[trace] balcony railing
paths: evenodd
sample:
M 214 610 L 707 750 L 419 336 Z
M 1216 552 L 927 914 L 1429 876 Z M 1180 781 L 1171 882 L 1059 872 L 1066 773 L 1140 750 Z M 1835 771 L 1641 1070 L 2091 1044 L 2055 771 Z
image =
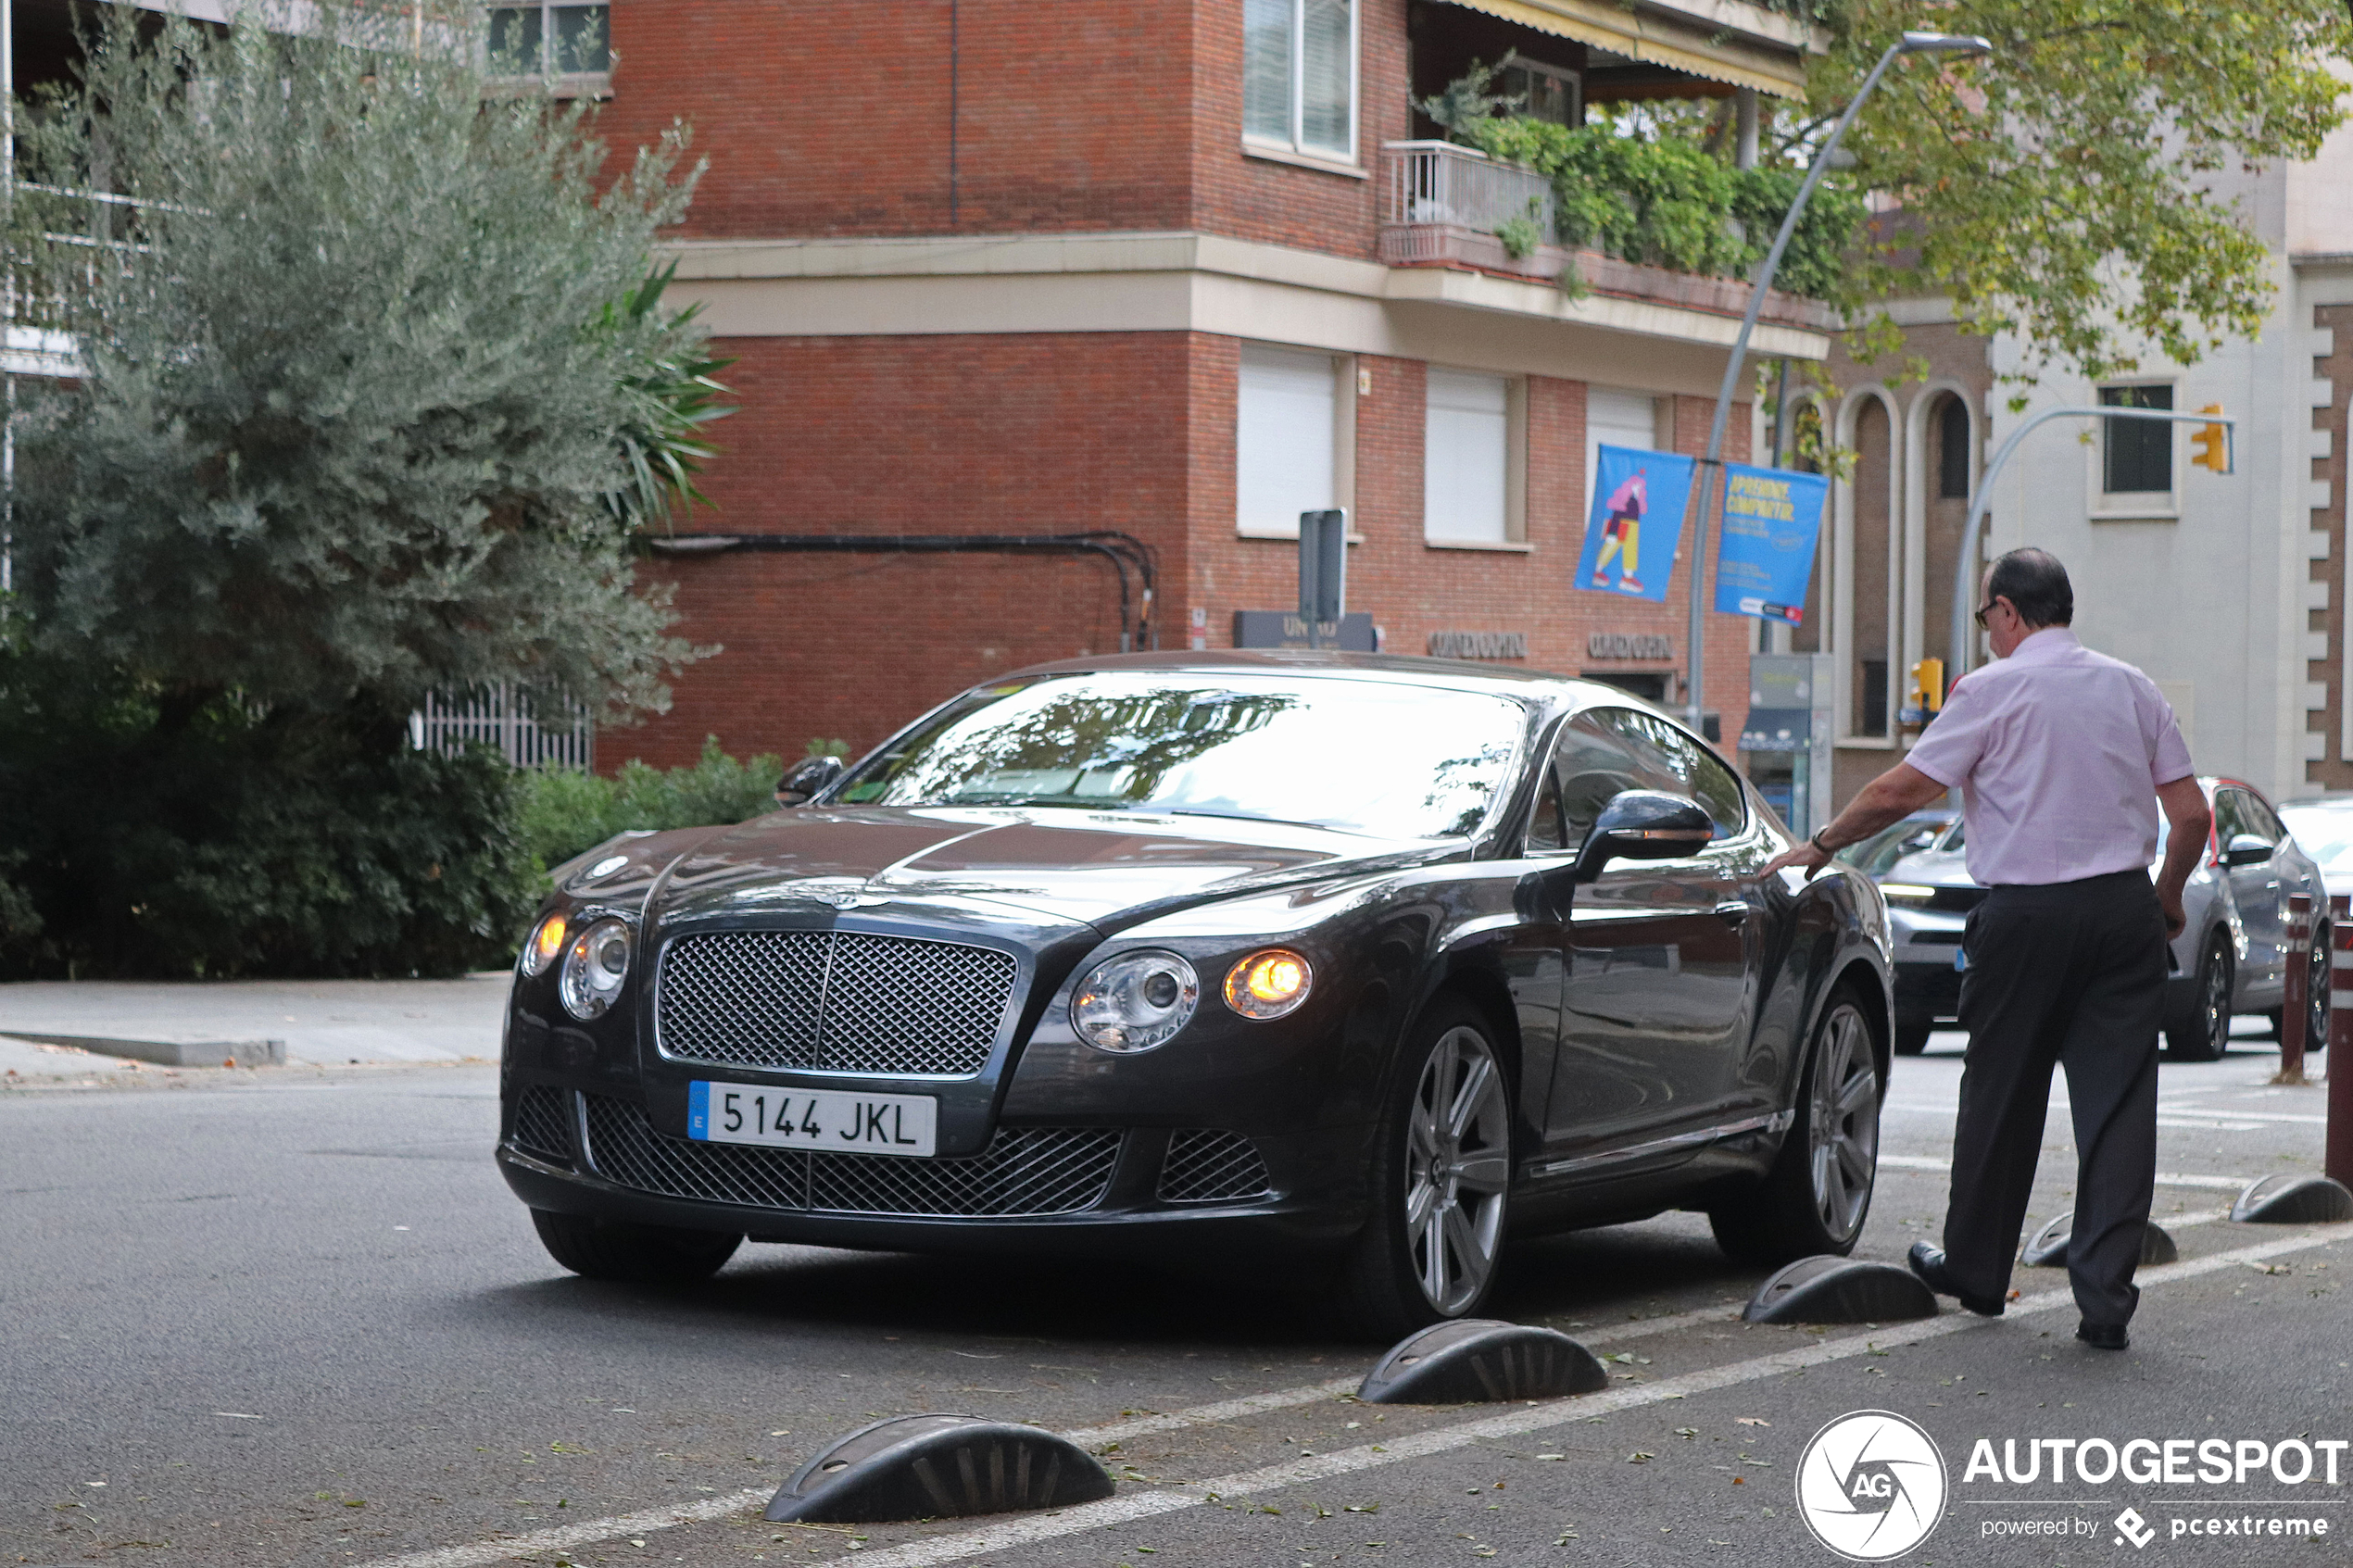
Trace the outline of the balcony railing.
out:
M 1435 140 L 1386 143 L 1386 203 L 1382 220 L 1386 231 L 1429 230 L 1434 243 L 1447 228 L 1491 234 L 1502 224 L 1514 220 L 1533 221 L 1541 243 L 1552 242 L 1555 212 L 1551 181 L 1531 169 L 1494 161 L 1478 151 Z M 1436 258 L 1442 252 L 1433 245 L 1428 256 L 1416 255 L 1411 234 L 1397 234 L 1398 245 L 1383 233 L 1383 258 L 1399 261 Z

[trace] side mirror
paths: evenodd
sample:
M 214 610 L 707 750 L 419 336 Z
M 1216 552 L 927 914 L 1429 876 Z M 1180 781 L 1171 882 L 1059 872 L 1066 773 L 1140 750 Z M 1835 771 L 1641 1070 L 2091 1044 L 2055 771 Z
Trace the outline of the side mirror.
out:
M 807 758 L 787 771 L 776 786 L 774 794 L 779 806 L 797 806 L 806 802 L 828 788 L 847 771 L 847 763 L 839 756 L 824 755 Z
M 2232 836 L 2221 858 L 2223 865 L 2231 868 L 2265 862 L 2271 859 L 2274 847 L 2256 834 L 2242 834 Z
M 1661 859 L 1688 855 L 1705 847 L 1714 835 L 1714 822 L 1695 801 L 1668 792 L 1638 789 L 1620 792 L 1604 808 L 1579 854 L 1576 875 L 1580 883 L 1592 879 L 1614 859 Z

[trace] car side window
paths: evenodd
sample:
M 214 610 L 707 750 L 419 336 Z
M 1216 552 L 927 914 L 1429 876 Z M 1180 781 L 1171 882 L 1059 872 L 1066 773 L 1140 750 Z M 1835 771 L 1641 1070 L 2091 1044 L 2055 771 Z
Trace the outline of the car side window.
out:
M 1557 853 L 1569 847 L 1564 822 L 1557 779 L 1552 766 L 1544 769 L 1535 808 L 1526 834 L 1524 854 L 1531 856 Z
M 2223 788 L 2216 791 L 2213 805 L 2216 844 L 2223 849 L 2227 848 L 2233 838 L 2241 834 L 2252 831 L 2246 822 L 2240 793 L 2234 789 Z
M 2242 796 L 2242 816 L 2246 831 L 2262 837 L 2275 847 L 2288 835 L 2285 828 L 2265 801 L 2251 794 Z
M 1655 716 L 1629 709 L 1604 709 L 1587 715 L 1618 737 L 1645 776 L 1642 786 L 1688 796 L 1706 809 L 1715 824 L 1715 838 L 1720 840 L 1737 834 L 1747 823 L 1744 794 L 1731 771 L 1702 743 L 1676 725 Z
M 1554 752 L 1552 770 L 1558 788 L 1564 847 L 1580 846 L 1604 806 L 1622 790 L 1660 786 L 1648 776 L 1621 736 L 1595 721 L 1593 713 L 1577 715 L 1563 728 Z

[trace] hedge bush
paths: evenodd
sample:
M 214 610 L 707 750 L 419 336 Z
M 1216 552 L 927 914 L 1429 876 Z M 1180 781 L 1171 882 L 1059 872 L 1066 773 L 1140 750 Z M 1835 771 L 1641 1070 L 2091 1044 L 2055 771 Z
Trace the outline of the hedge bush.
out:
M 605 777 L 573 769 L 536 769 L 522 775 L 519 822 L 526 852 L 543 872 L 626 829 L 665 829 L 736 822 L 774 809 L 774 791 L 784 769 L 779 757 L 765 753 L 740 761 L 724 753 L 716 735 L 710 735 L 697 763 L 662 771 L 636 759 L 624 763 L 614 777 Z

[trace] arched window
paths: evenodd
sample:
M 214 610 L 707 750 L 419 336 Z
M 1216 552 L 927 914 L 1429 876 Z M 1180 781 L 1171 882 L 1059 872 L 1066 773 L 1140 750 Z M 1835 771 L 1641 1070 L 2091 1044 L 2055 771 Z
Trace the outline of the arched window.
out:
M 1939 498 L 1964 499 L 1969 498 L 1973 470 L 1969 408 L 1960 397 L 1948 395 L 1943 399 L 1937 412 L 1939 448 Z

